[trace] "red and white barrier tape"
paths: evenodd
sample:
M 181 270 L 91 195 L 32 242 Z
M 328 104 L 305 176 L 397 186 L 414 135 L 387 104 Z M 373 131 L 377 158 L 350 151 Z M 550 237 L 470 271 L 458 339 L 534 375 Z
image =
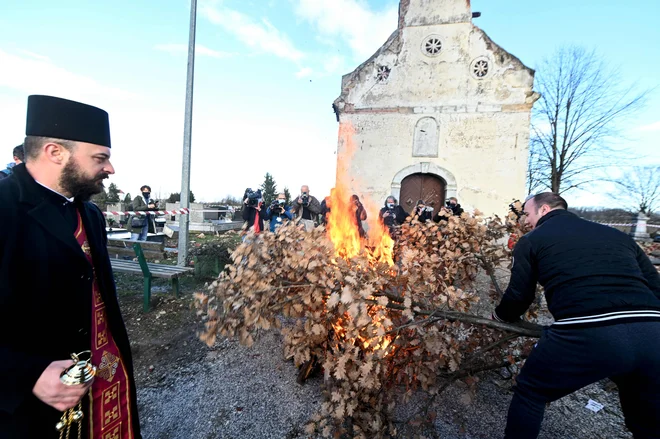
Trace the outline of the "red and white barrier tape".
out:
M 131 215 L 139 216 L 156 215 L 167 215 L 182 214 L 186 214 L 190 213 L 190 209 L 181 209 L 170 211 L 122 211 L 124 212 L 111 211 L 103 212 L 104 215 L 108 216 Z
M 610 226 L 630 227 L 634 226 L 637 224 L 635 223 L 626 223 L 628 224 L 622 223 L 598 223 L 600 224 Z M 660 228 L 660 225 L 652 224 L 646 224 L 646 227 L 656 228 Z
M 234 213 L 229 210 L 217 210 L 209 209 L 199 210 L 181 209 L 177 209 L 179 210 L 165 211 L 107 211 L 102 213 L 107 216 L 130 215 L 139 215 L 143 216 L 150 215 L 168 215 L 183 214 L 187 214 L 191 212 L 212 213 Z

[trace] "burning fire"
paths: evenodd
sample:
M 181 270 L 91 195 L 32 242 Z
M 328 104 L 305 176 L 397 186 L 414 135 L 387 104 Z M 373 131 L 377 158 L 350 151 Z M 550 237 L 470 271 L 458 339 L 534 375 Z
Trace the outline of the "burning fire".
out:
M 358 206 L 352 198 L 351 183 L 351 177 L 348 171 L 348 166 L 355 150 L 352 127 L 347 124 L 340 124 L 340 137 L 343 148 L 339 148 L 336 185 L 326 203 L 330 209 L 326 224 L 327 233 L 334 246 L 336 256 L 348 260 L 362 254 L 366 255 L 369 261 L 369 267 L 357 267 L 363 270 L 373 269 L 378 263 L 385 263 L 393 267 L 393 250 L 394 242 L 390 236 L 387 228 L 381 224 L 378 217 L 379 206 L 367 197 L 363 197 L 360 201 L 367 213 L 368 229 L 368 236 L 360 236 L 360 220 L 358 210 Z M 364 349 L 369 349 L 386 351 L 393 339 L 392 335 L 387 335 L 382 321 L 374 314 L 369 313 L 376 330 L 371 335 L 358 336 L 356 342 L 360 343 Z M 351 318 L 346 315 L 332 324 L 334 330 L 337 336 L 343 339 L 346 335 L 343 318 Z
M 337 256 L 346 259 L 354 258 L 364 250 L 372 264 L 381 262 L 393 266 L 393 247 L 394 243 L 385 226 L 381 224 L 378 218 L 378 205 L 365 197 L 360 201 L 368 212 L 368 239 L 361 237 L 358 228 L 357 206 L 351 199 L 350 183 L 351 178 L 348 172 L 348 166 L 355 150 L 353 139 L 354 130 L 350 125 L 342 123 L 340 127 L 340 138 L 343 146 L 338 153 L 336 187 L 331 191 L 331 195 L 326 201 L 331 210 L 327 219 L 327 229 L 329 238 L 333 242 Z

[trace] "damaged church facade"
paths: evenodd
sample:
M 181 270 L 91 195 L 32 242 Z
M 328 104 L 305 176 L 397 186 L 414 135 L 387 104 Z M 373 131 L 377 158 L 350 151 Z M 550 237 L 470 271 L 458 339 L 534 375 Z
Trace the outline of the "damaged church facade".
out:
M 419 198 L 423 199 L 437 211 L 448 197 L 457 197 L 465 209 L 478 209 L 486 214 L 502 214 L 513 199 L 525 196 L 531 108 L 538 96 L 533 90 L 534 71 L 498 46 L 480 29 L 472 23 L 470 0 L 401 0 L 398 28 L 381 48 L 368 60 L 342 79 L 342 92 L 333 105 L 339 123 L 351 126 L 354 151 L 347 165 L 354 191 L 380 201 L 393 194 L 409 213 Z M 344 156 L 347 145 L 339 138 L 338 157 Z

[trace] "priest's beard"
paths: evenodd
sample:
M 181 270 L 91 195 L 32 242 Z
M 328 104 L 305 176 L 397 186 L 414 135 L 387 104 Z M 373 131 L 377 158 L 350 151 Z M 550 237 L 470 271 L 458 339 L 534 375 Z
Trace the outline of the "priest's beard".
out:
M 109 174 L 102 172 L 91 178 L 85 175 L 77 163 L 73 160 L 69 160 L 62 171 L 60 179 L 60 187 L 67 193 L 68 193 L 78 201 L 88 201 L 92 196 L 101 192 L 104 190 L 103 180 L 108 178 Z

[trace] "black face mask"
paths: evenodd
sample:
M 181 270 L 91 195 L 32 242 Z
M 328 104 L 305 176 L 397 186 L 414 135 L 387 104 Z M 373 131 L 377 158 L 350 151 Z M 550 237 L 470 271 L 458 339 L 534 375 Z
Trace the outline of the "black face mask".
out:
M 150 195 L 150 192 L 143 192 L 143 196 L 145 199 L 149 199 Z

